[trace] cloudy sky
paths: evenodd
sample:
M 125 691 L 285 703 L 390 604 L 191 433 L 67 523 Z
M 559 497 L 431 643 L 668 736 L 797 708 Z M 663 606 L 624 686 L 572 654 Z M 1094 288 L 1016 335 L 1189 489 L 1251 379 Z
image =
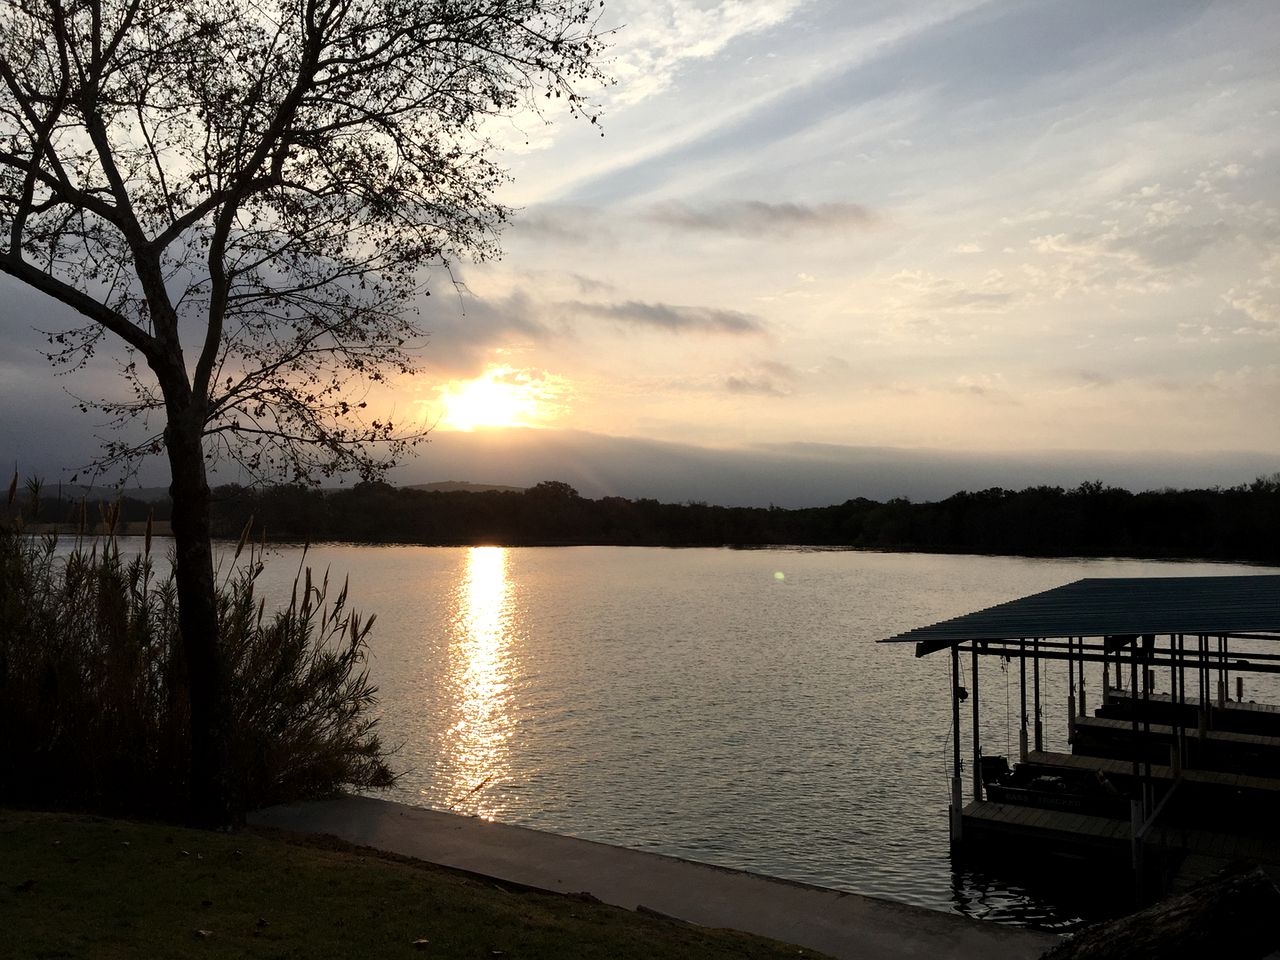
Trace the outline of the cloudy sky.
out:
M 590 124 L 525 118 L 498 130 L 514 180 L 504 197 L 518 209 L 500 262 L 459 266 L 457 291 L 442 276 L 421 314 L 430 338 L 421 377 L 398 384 L 397 404 L 436 425 L 433 441 L 399 478 L 535 482 L 558 461 L 502 458 L 494 426 L 525 425 L 508 449 L 555 454 L 587 492 L 644 495 L 716 499 L 717 484 L 755 474 L 756 486 L 719 499 L 794 502 L 907 492 L 923 497 L 961 486 L 1102 479 L 1132 486 L 1243 481 L 1280 466 L 1280 9 L 1274 0 L 1215 2 L 1168 0 L 857 0 L 606 0 L 605 24 L 617 26 L 611 70 L 618 83 L 603 94 L 605 136 Z M 93 432 L 40 359 L 29 328 L 43 306 L 9 285 L 1 311 L 12 343 L 0 360 L 0 445 L 47 465 L 29 446 L 33 423 L 73 438 Z M 867 458 L 898 468 L 872 482 Z

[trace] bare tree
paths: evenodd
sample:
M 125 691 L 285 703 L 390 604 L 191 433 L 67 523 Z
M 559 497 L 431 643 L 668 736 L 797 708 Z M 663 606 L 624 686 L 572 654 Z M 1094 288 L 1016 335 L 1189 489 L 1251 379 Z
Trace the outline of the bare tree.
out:
M 152 412 L 164 429 L 143 440 L 118 438 L 104 453 L 114 463 L 163 450 L 171 468 L 177 586 L 192 709 L 191 798 L 197 820 L 221 824 L 236 815 L 227 762 L 226 677 L 218 645 L 206 461 L 229 458 L 252 472 L 298 479 L 339 471 L 369 476 L 395 459 L 414 438 L 365 407 L 365 390 L 393 372 L 411 371 L 418 330 L 405 307 L 419 294 L 427 267 L 492 254 L 506 211 L 493 197 L 506 175 L 493 159 L 490 124 L 551 99 L 596 123 L 581 88 L 602 80 L 595 0 L 3 0 L 0 4 L 0 270 L 77 312 L 84 324 L 51 336 L 50 359 L 76 369 L 113 336 L 126 345 L 121 367 L 132 391 L 105 406 L 120 422 L 145 423 Z

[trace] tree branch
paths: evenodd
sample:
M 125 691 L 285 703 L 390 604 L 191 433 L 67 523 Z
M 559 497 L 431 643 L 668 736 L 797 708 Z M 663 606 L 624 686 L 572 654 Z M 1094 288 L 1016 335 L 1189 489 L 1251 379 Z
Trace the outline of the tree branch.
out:
M 12 276 L 73 309 L 119 336 L 146 356 L 151 357 L 158 348 L 157 341 L 117 312 L 92 297 L 25 262 L 17 254 L 0 254 L 0 271 Z

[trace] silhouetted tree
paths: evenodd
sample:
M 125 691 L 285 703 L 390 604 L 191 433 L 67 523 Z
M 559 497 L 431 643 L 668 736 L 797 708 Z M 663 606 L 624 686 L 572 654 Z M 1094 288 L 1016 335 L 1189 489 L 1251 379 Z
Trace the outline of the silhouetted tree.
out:
M 293 482 L 341 471 L 372 478 L 415 438 L 364 406 L 365 389 L 391 372 L 412 370 L 411 347 L 419 333 L 404 307 L 421 289 L 424 269 L 458 256 L 489 256 L 507 211 L 492 198 L 505 175 L 493 160 L 485 123 L 555 96 L 596 122 L 578 89 L 599 77 L 595 0 L 25 0 L 0 6 L 0 270 L 80 314 L 84 325 L 50 336 L 50 359 L 76 370 L 112 335 L 124 344 L 128 400 L 100 404 L 119 424 L 149 424 L 145 438 L 117 436 L 104 447 L 105 463 L 122 465 L 148 453 L 166 453 L 171 473 L 177 585 L 192 712 L 191 791 L 199 820 L 222 823 L 234 814 L 225 765 L 227 729 L 226 670 L 217 635 L 206 460 L 230 458 L 257 476 L 282 475 Z

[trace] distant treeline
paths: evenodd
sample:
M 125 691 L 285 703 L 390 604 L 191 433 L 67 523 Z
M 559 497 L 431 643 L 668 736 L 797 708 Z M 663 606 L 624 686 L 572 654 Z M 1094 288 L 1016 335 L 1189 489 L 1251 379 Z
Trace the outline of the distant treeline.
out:
M 1134 556 L 1158 558 L 1209 558 L 1280 562 L 1280 474 L 1230 489 L 1131 492 L 1088 481 L 1073 489 L 1050 487 L 958 493 L 940 502 L 912 503 L 904 499 L 877 502 L 861 498 L 826 507 L 800 509 L 723 507 L 700 503 L 666 504 L 650 499 L 584 498 L 565 482 L 548 481 L 522 492 L 431 492 L 371 483 L 332 492 L 290 486 L 261 489 L 222 487 L 215 492 L 214 525 L 219 536 L 237 537 L 251 516 L 271 540 L 330 540 L 432 544 L 716 546 L 812 545 L 901 550 L 1054 556 Z
M 551 480 L 524 491 L 426 491 L 371 482 L 335 491 L 292 486 L 258 488 L 224 485 L 214 491 L 213 520 L 215 535 L 235 539 L 252 516 L 256 533 L 274 541 L 328 540 L 379 543 L 545 545 L 741 546 L 806 545 L 875 549 L 1047 556 L 1114 556 L 1223 559 L 1280 563 L 1280 473 L 1229 489 L 1130 492 L 1092 481 L 1071 489 L 1043 486 L 1014 491 L 997 488 L 956 494 L 939 502 L 850 500 L 837 505 L 802 509 L 723 507 L 700 503 L 666 504 L 651 499 L 585 498 L 566 483 Z M 149 502 L 125 497 L 121 500 L 120 521 L 168 520 L 168 501 Z M 78 505 L 43 497 L 41 519 L 66 523 Z

